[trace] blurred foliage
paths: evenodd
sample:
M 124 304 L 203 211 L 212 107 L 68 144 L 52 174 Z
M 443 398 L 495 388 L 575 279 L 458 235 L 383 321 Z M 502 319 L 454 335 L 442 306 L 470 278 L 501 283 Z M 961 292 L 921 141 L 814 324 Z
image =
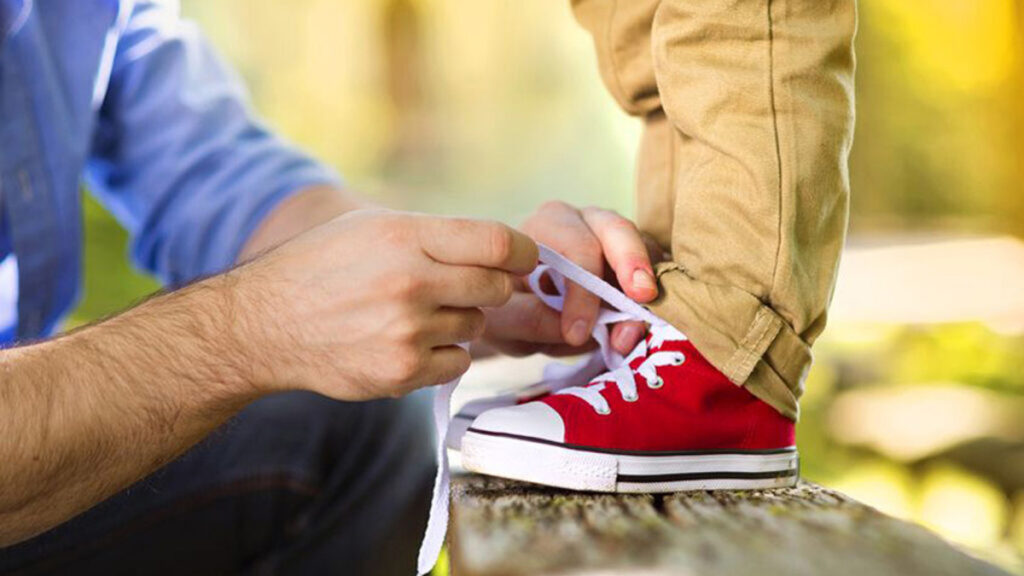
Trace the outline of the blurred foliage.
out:
M 1021 45 L 1021 0 L 862 0 L 858 41 L 857 134 L 851 163 L 853 231 L 942 225 L 986 231 L 1001 229 L 1020 232 L 1024 226 L 1021 198 L 1024 193 L 1022 130 L 1024 123 L 1024 52 Z
M 184 15 L 195 19 L 238 69 L 252 91 L 254 108 L 274 127 L 340 170 L 354 187 L 390 206 L 497 218 L 515 223 L 546 198 L 606 206 L 631 214 L 632 165 L 640 127 L 618 110 L 600 83 L 589 38 L 574 23 L 566 1 L 534 0 L 293 0 L 183 0 Z M 850 168 L 853 188 L 851 229 L 861 237 L 916 229 L 979 233 L 1024 232 L 1024 0 L 861 0 L 858 40 L 857 135 Z M 830 436 L 826 422 L 830 405 L 843 391 L 860 386 L 922 385 L 941 380 L 1017 396 L 1024 393 L 1024 338 L 995 332 L 979 323 L 937 327 L 832 325 L 817 348 L 817 363 L 809 378 L 798 431 L 804 476 L 833 485 L 892 514 L 914 519 L 1024 575 L 1024 488 L 1005 494 L 980 472 L 949 462 L 897 462 Z M 115 311 L 155 289 L 156 283 L 129 268 L 125 233 L 91 200 L 86 207 L 85 298 L 71 322 L 81 323 Z
M 448 547 L 445 545 L 440 554 L 438 560 L 434 568 L 431 572 L 432 576 L 447 576 L 450 572 L 450 564 Z
M 158 289 L 159 285 L 155 280 L 139 272 L 131 266 L 128 256 L 128 235 L 96 201 L 87 196 L 84 203 L 85 241 L 83 291 L 86 296 L 71 316 L 68 323 L 69 328 L 112 314 Z
M 1007 399 L 1024 397 L 1024 336 L 1000 334 L 983 325 L 970 323 L 928 327 L 875 326 L 832 326 L 816 347 L 816 363 L 809 376 L 797 430 L 802 476 L 836 488 L 893 515 L 919 522 L 972 551 L 1014 572 L 1024 574 L 1024 540 L 1019 524 L 1024 516 L 1024 485 L 1002 486 L 986 475 L 1000 454 L 982 455 L 969 459 L 970 466 L 955 462 L 950 450 L 916 461 L 893 460 L 862 446 L 851 446 L 844 437 L 836 437 L 827 425 L 833 401 L 846 390 L 877 387 L 955 385 L 986 388 Z M 1016 458 L 1024 457 L 1024 437 L 1017 438 Z M 883 431 L 888 427 L 885 419 L 871 420 L 871 414 L 864 416 Z
M 1018 335 L 1001 335 L 980 324 L 964 324 L 945 327 L 941 329 L 905 328 L 893 341 L 889 360 L 880 364 L 888 367 L 888 373 L 883 377 L 884 381 L 906 382 L 947 380 L 1024 395 L 1024 338 Z

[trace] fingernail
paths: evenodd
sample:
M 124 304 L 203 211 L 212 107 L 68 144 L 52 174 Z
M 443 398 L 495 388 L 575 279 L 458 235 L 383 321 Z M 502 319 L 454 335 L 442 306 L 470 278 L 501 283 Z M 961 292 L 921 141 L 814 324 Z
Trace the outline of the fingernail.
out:
M 640 339 L 643 333 L 642 327 L 634 325 L 631 325 L 621 328 L 617 335 L 615 346 L 619 352 L 625 353 L 632 349 Z
M 651 273 L 644 269 L 637 269 L 633 274 L 632 279 L 634 287 L 637 290 L 657 292 L 657 285 L 653 276 Z
M 588 336 L 587 325 L 585 321 L 581 320 L 578 320 L 572 324 L 567 335 L 567 342 L 572 345 L 576 346 L 584 344 L 586 341 Z

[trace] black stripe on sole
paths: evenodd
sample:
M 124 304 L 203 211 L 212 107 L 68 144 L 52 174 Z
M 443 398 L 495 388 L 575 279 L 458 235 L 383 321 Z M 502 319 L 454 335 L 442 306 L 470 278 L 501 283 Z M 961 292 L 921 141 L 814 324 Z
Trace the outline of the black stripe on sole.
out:
M 618 475 L 617 482 L 640 483 L 651 483 L 696 480 L 715 480 L 720 479 L 724 480 L 785 478 L 798 476 L 798 468 L 792 468 L 784 470 L 755 472 L 715 472 L 685 473 L 658 475 Z
M 641 451 L 608 449 L 564 443 L 514 434 L 476 429 L 471 426 L 467 429 L 467 433 L 473 433 L 495 437 L 508 438 L 523 441 L 554 446 L 573 450 L 616 455 L 655 457 L 713 455 L 767 455 L 792 453 L 796 452 L 796 448 L 792 447 L 766 450 L 706 450 L 684 451 Z

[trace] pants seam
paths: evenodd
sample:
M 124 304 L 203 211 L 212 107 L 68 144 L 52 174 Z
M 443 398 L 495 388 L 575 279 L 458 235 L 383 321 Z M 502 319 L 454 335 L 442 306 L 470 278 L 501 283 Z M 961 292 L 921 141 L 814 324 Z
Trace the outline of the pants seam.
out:
M 774 37 L 774 20 L 772 16 L 773 0 L 768 0 L 766 8 L 768 41 L 768 92 L 772 123 L 772 127 L 776 157 L 777 179 L 776 185 L 777 197 L 777 243 L 772 268 L 771 279 L 768 288 L 768 296 L 770 301 L 775 291 L 783 242 L 783 203 L 784 199 L 783 188 L 783 165 L 781 151 L 776 93 L 775 86 L 775 55 L 776 45 Z
M 778 322 L 772 322 L 773 318 L 769 312 L 762 306 L 756 313 L 755 318 L 743 339 L 740 343 L 737 350 L 726 364 L 725 374 L 735 383 L 742 385 L 752 372 L 754 363 L 763 356 L 766 340 L 776 335 L 779 330 L 772 330 L 773 326 L 778 327 Z
M 671 211 L 672 217 L 672 224 L 669 231 L 670 235 L 670 243 L 669 250 L 672 251 L 672 239 L 674 236 L 674 227 L 676 220 L 675 214 L 676 196 L 675 190 L 676 180 L 676 139 L 678 135 L 674 125 L 665 112 L 665 117 L 666 127 L 668 131 L 669 159 L 669 176 L 666 182 L 666 189 L 663 197 L 667 199 L 666 204 L 666 209 Z

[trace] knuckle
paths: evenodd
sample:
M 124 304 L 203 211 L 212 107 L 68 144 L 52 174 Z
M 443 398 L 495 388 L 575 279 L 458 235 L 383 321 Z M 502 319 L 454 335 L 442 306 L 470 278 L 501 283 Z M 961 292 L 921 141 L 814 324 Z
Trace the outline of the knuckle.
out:
M 422 370 L 424 360 L 423 358 L 424 354 L 415 348 L 409 347 L 401 353 L 396 355 L 391 364 L 396 380 L 406 383 L 416 379 Z
M 410 227 L 403 224 L 400 218 L 384 216 L 376 224 L 375 234 L 379 241 L 393 246 L 398 245 L 404 245 L 408 243 L 410 235 Z
M 484 334 L 486 323 L 485 316 L 482 310 L 476 309 L 468 312 L 464 330 L 465 340 L 473 340 L 480 337 Z
M 444 226 L 442 229 L 454 236 L 470 234 L 474 231 L 477 221 L 466 218 L 447 218 L 443 220 Z
M 491 227 L 489 241 L 491 256 L 494 262 L 505 262 L 509 260 L 512 255 L 514 239 L 511 229 L 506 226 L 500 224 L 496 224 Z
M 609 229 L 628 232 L 635 235 L 639 238 L 639 233 L 635 224 L 630 220 L 614 212 L 609 212 L 609 216 L 606 224 Z
M 400 299 L 408 299 L 421 294 L 426 287 L 426 281 L 419 275 L 404 271 L 394 276 L 389 282 L 389 285 L 393 295 Z
M 464 277 L 465 279 L 463 289 L 469 294 L 473 295 L 478 305 L 495 306 L 504 305 L 511 297 L 515 286 L 509 274 L 494 270 L 477 269 L 469 271 Z
M 602 246 L 596 238 L 592 237 L 588 237 L 576 247 L 576 251 L 581 261 L 581 264 L 588 268 L 592 268 L 598 266 L 603 262 L 603 253 Z M 592 273 L 596 271 L 591 269 Z
M 540 205 L 537 210 L 538 213 L 549 212 L 563 212 L 568 210 L 572 210 L 572 207 L 565 202 L 560 200 L 547 200 Z
M 589 227 L 595 230 L 609 227 L 613 221 L 621 218 L 616 212 L 607 209 L 594 206 L 588 206 L 582 210 L 583 217 Z
M 392 329 L 395 341 L 401 346 L 411 346 L 418 343 L 424 331 L 422 324 L 414 320 L 410 319 L 408 314 L 405 314 L 403 320 L 396 321 L 392 323 Z
M 613 210 L 604 208 L 591 206 L 584 209 L 584 213 L 588 222 L 596 229 L 600 229 L 610 231 L 618 231 L 625 230 L 630 232 L 637 233 L 637 229 L 635 225 L 632 221 Z
M 513 277 L 507 273 L 500 273 L 497 280 L 498 284 L 497 289 L 497 298 L 500 304 L 506 304 L 511 298 L 515 289 Z

